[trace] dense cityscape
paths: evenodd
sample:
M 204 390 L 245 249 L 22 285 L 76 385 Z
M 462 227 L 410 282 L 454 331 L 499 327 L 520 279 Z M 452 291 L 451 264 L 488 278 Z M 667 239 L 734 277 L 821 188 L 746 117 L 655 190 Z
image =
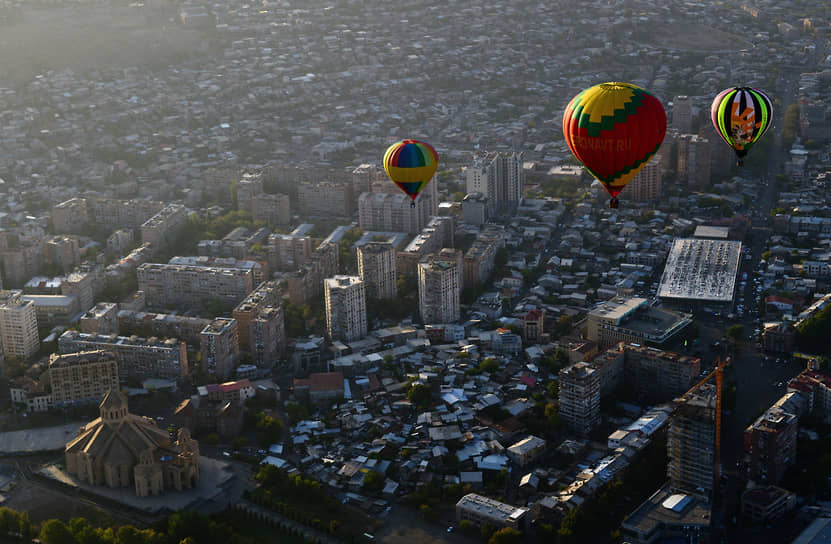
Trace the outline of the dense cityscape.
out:
M 825 542 L 831 535 L 831 191 L 831 7 L 810 0 L 517 2 L 476 7 L 460 0 L 394 5 L 374 0 L 225 2 L 149 0 L 142 3 L 0 0 L 0 543 L 453 543 Z M 564 109 L 580 90 L 608 81 L 624 81 L 645 88 L 662 103 L 668 123 L 659 149 L 619 195 L 619 209 L 564 139 Z M 711 101 L 732 85 L 763 89 L 773 102 L 770 128 L 740 164 L 711 122 Z M 384 150 L 409 137 L 431 143 L 438 155 L 438 171 L 413 202 L 387 176 Z

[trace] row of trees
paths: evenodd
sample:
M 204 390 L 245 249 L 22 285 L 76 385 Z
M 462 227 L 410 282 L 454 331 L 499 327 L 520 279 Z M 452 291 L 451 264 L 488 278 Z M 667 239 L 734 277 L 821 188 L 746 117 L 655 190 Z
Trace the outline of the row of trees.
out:
M 252 533 L 253 526 L 241 513 L 229 512 L 209 517 L 196 512 L 182 512 L 173 514 L 153 528 L 141 529 L 131 525 L 125 525 L 118 527 L 94 527 L 86 518 L 73 518 L 66 523 L 57 519 L 51 519 L 44 522 L 39 527 L 33 526 L 29 519 L 28 515 L 2 506 L 0 510 L 0 537 L 10 537 L 29 544 L 36 538 L 43 544 L 197 544 L 213 542 L 222 542 L 228 544 L 258 544 L 264 541 L 256 536 L 247 536 Z M 285 535 L 278 531 L 268 529 L 274 539 L 269 542 L 282 542 Z M 294 537 L 293 542 L 302 542 Z

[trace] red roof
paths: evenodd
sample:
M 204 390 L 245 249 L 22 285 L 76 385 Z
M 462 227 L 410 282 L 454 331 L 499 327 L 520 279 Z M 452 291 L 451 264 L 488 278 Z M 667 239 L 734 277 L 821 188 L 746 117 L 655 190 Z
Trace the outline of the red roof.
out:
M 315 373 L 310 375 L 310 391 L 315 392 L 340 390 L 344 390 L 344 378 L 342 372 L 330 372 L 328 373 Z
M 809 384 L 803 381 L 799 380 L 794 380 L 788 384 L 788 389 L 791 389 L 808 393 L 810 393 L 813 391 L 813 387 Z
M 519 378 L 519 381 L 528 386 L 532 388 L 534 388 L 536 384 L 536 379 L 532 377 L 527 375 L 524 375 Z
M 525 317 L 526 322 L 527 321 L 534 320 L 539 320 L 543 315 L 543 311 L 540 309 L 533 309 L 528 312 Z
M 227 382 L 220 384 L 209 384 L 205 386 L 206 390 L 210 393 L 220 392 L 224 393 L 236 391 L 247 387 L 251 387 L 251 382 L 247 379 L 242 380 Z
M 776 295 L 770 295 L 765 298 L 765 302 L 768 303 L 774 302 L 788 305 L 792 306 L 794 305 L 794 301 L 790 299 Z

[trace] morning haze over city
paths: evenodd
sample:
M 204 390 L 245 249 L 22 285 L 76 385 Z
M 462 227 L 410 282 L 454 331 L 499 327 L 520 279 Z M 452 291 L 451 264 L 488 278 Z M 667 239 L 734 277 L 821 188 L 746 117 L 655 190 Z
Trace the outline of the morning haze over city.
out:
M 87 544 L 518 543 L 820 543 L 831 538 L 831 18 L 831 5 L 817 0 L 676 1 L 630 0 L 390 3 L 378 0 L 138 1 L 0 0 L 0 543 Z

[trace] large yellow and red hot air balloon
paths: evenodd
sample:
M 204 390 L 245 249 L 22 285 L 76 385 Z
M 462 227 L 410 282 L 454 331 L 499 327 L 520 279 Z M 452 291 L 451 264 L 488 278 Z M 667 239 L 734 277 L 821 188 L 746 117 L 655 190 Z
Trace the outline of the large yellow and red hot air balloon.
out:
M 609 207 L 617 208 L 619 204 L 617 196 L 631 179 L 639 172 L 658 150 L 666 134 L 666 116 L 663 106 L 657 98 L 642 88 L 628 83 L 610 82 L 597 85 L 583 91 L 573 98 L 564 112 L 563 131 L 565 139 L 572 153 L 606 189 L 612 197 Z
M 407 139 L 390 146 L 385 153 L 383 163 L 386 174 L 395 184 L 411 198 L 411 207 L 415 207 L 415 200 L 422 189 L 427 185 L 434 175 L 438 166 L 438 155 L 434 148 L 428 144 L 417 140 Z

